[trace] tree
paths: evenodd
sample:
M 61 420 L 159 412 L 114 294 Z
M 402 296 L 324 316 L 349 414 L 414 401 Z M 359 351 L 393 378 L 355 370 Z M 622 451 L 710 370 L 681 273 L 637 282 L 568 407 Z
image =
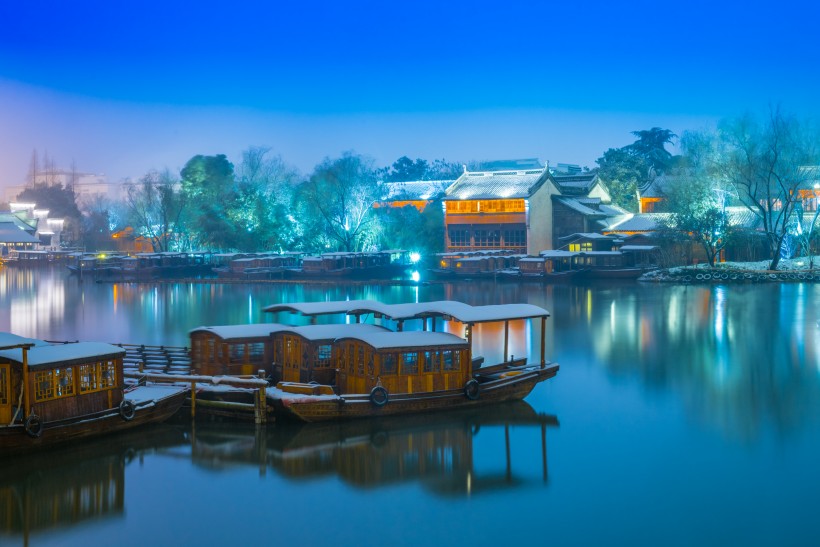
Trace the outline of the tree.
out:
M 633 131 L 632 134 L 639 139 L 629 145 L 616 149 L 610 148 L 595 162 L 599 164 L 598 173 L 608 186 L 613 200 L 616 204 L 630 211 L 637 212 L 637 193 L 639 188 L 650 181 L 652 177 L 667 171 L 676 163 L 677 158 L 665 149 L 665 145 L 672 143 L 677 136 L 669 130 L 654 127 L 648 130 Z
M 112 242 L 111 233 L 111 225 L 110 202 L 104 197 L 100 195 L 94 195 L 83 200 L 82 207 L 83 215 L 81 233 L 81 240 L 85 249 L 98 250 L 106 250 L 110 248 Z
M 17 201 L 31 202 L 36 203 L 38 208 L 49 210 L 49 216 L 53 218 L 62 218 L 66 221 L 61 239 L 65 243 L 71 243 L 78 238 L 82 217 L 76 202 L 76 198 L 73 189 L 64 187 L 60 184 L 51 185 L 47 184 L 35 184 L 19 193 L 17 197 Z
M 422 159 L 411 160 L 408 156 L 403 156 L 394 162 L 391 167 L 380 169 L 378 175 L 384 182 L 403 182 L 425 180 L 453 180 L 459 177 L 463 171 L 463 167 L 457 163 L 448 162 L 443 159 L 437 159 L 430 163 L 426 160 Z
M 313 173 L 300 190 L 300 198 L 306 206 L 302 210 L 315 218 L 307 223 L 322 231 L 321 235 L 313 234 L 306 234 L 308 238 L 313 239 L 324 237 L 329 241 L 335 242 L 339 249 L 346 251 L 364 250 L 372 240 L 375 216 L 373 212 L 373 204 L 383 198 L 383 187 L 378 183 L 372 160 L 347 151 L 341 158 L 332 160 L 327 158 L 315 168 Z
M 677 135 L 667 129 L 655 127 L 648 130 L 642 130 L 630 132 L 639 139 L 627 147 L 636 155 L 644 160 L 648 167 L 659 173 L 666 172 L 669 168 L 673 166 L 676 157 L 665 149 L 666 144 L 672 144 Z
M 437 200 L 429 204 L 420 212 L 416 207 L 409 205 L 400 208 L 392 207 L 381 207 L 377 209 L 380 221 L 381 231 L 381 248 L 403 249 L 418 252 L 424 256 L 428 256 L 443 250 L 444 215 L 441 201 Z
M 676 177 L 677 184 L 667 189 L 668 207 L 671 214 L 663 223 L 667 229 L 690 235 L 704 249 L 709 265 L 714 268 L 716 257 L 727 243 L 729 228 L 724 198 L 714 186 L 711 179 L 701 174 L 688 174 L 690 175 Z
M 799 190 L 810 181 L 811 173 L 803 167 L 818 164 L 817 135 L 793 116 L 784 114 L 779 108 L 770 109 L 768 118 L 762 123 L 750 115 L 724 122 L 718 127 L 722 148 L 717 160 L 725 180 L 735 188 L 740 202 L 759 218 L 769 245 L 770 260 L 769 269 L 776 270 L 781 257 L 781 251 L 790 235 L 790 226 L 794 225 L 794 215 L 801 200 Z
M 135 232 L 149 239 L 155 252 L 163 252 L 171 250 L 174 232 L 179 226 L 181 216 L 185 208 L 186 197 L 178 188 L 179 182 L 167 169 L 161 172 L 151 171 L 141 178 L 138 183 L 126 186 L 126 202 Z
M 233 165 L 224 154 L 214 156 L 197 155 L 190 159 L 180 173 L 182 189 L 189 207 L 188 215 L 193 233 L 191 239 L 197 245 L 202 244 L 212 248 L 229 249 L 234 247 L 237 226 L 228 217 L 227 210 L 237 199 Z
M 237 169 L 237 201 L 229 208 L 228 217 L 240 226 L 241 241 L 237 241 L 237 247 L 244 250 L 282 250 L 292 248 L 295 240 L 295 218 L 290 214 L 295 184 L 299 173 L 284 162 L 280 156 L 272 156 L 268 147 L 251 147 L 243 152 L 241 161 Z
M 615 204 L 629 211 L 637 212 L 638 208 L 637 194 L 639 187 L 645 182 L 644 173 L 648 171 L 644 159 L 630 152 L 627 147 L 617 149 L 611 148 L 606 151 L 602 157 L 597 160 L 599 167 L 598 174 L 605 182 L 610 192 L 611 197 Z

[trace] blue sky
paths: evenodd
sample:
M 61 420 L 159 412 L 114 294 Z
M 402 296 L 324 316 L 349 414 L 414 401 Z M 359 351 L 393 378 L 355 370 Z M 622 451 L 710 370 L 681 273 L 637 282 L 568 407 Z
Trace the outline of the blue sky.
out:
M 592 166 L 605 149 L 631 143 L 630 131 L 659 125 L 679 132 L 708 126 L 718 119 L 779 105 L 800 116 L 815 118 L 820 114 L 820 8 L 810 2 L 746 2 L 740 7 L 713 2 L 478 2 L 207 2 L 80 2 L 0 2 L 0 184 L 18 184 L 24 178 L 33 148 L 65 166 L 75 161 L 79 170 L 107 173 L 114 180 L 142 175 L 151 168 L 180 168 L 194 154 L 226 153 L 233 160 L 249 145 L 267 145 L 305 172 L 326 157 L 353 149 L 387 165 L 402 155 L 455 161 L 523 157 Z

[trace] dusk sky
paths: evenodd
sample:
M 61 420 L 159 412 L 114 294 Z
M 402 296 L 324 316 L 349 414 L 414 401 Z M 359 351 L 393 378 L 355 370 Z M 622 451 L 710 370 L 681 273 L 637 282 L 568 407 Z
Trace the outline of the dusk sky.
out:
M 112 181 L 139 177 L 152 168 L 179 170 L 192 155 L 224 153 L 234 162 L 249 145 L 268 146 L 305 173 L 324 158 L 350 150 L 373 157 L 378 165 L 388 165 L 402 155 L 452 161 L 531 157 L 592 167 L 605 150 L 633 142 L 630 131 L 659 126 L 679 133 L 747 112 L 765 113 L 770 104 L 779 104 L 787 111 L 815 121 L 820 114 L 820 13 L 817 2 L 748 2 L 723 8 L 719 2 L 548 2 L 366 2 L 154 2 L 30 2 L 0 1 L 0 186 L 23 184 L 33 149 L 68 168 L 73 160 L 80 171 L 106 173 Z

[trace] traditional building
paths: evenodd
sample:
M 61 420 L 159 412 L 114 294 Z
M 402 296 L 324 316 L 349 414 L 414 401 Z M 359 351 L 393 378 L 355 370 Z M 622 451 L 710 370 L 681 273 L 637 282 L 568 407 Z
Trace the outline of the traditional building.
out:
M 443 199 L 445 211 L 445 243 L 447 252 L 456 252 L 497 249 L 534 255 L 543 250 L 557 248 L 558 237 L 578 232 L 599 231 L 627 213 L 621 209 L 611 205 L 608 191 L 595 173 L 570 174 L 551 171 L 548 166 L 530 169 L 466 172 L 447 189 Z
M 381 202 L 376 204 L 376 208 L 386 206 L 399 208 L 404 207 L 409 205 L 415 207 L 421 212 L 431 203 L 444 195 L 446 189 L 456 181 L 454 180 L 439 180 L 435 181 L 423 181 L 389 182 L 383 183 L 385 190 L 385 199 Z

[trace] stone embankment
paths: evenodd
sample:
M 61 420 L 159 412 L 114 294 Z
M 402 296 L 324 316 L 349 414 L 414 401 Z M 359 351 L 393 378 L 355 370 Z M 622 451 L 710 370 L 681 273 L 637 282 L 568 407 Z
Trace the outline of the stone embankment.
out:
M 718 283 L 722 284 L 731 283 L 756 283 L 789 282 L 801 283 L 812 282 L 820 282 L 820 270 L 787 270 L 781 271 L 755 270 L 727 267 L 706 268 L 702 267 L 677 267 L 666 269 L 659 269 L 648 272 L 639 278 L 639 281 L 665 283 L 680 283 L 695 284 Z

